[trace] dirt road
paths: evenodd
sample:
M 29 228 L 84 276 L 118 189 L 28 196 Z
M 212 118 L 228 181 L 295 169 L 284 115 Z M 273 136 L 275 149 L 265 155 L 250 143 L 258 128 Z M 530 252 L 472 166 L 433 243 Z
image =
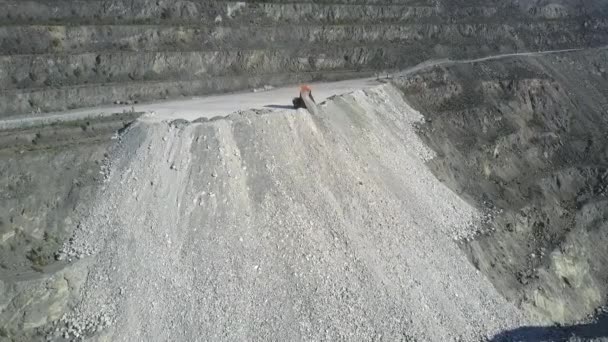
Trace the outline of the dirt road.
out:
M 159 120 L 180 118 L 188 120 L 194 120 L 201 117 L 211 118 L 217 116 L 224 116 L 242 109 L 268 108 L 278 110 L 291 108 L 291 99 L 298 95 L 297 85 L 286 87 L 262 89 L 246 92 L 167 101 L 163 101 L 141 104 L 118 105 L 81 109 L 63 112 L 45 114 L 41 116 L 29 116 L 0 120 L 0 129 L 44 124 L 62 120 L 103 116 L 123 112 L 154 112 Z M 335 82 L 313 83 L 313 93 L 318 103 L 332 96 L 348 93 L 360 89 L 366 89 L 381 84 L 377 78 L 366 78 Z M 573 49 L 525 52 L 494 55 L 475 59 L 461 60 L 430 60 L 407 69 L 399 73 L 401 75 L 408 74 L 439 65 L 470 63 L 520 56 L 537 56 L 580 51 L 584 49 L 577 48 Z M 596 48 L 605 50 L 607 47 Z M 387 75 L 381 75 L 380 80 L 384 77 Z
M 272 88 L 246 92 L 158 102 L 143 104 L 109 106 L 83 109 L 57 113 L 53 113 L 37 116 L 22 117 L 4 120 L 0 120 L 0 129 L 11 128 L 18 126 L 38 125 L 63 120 L 72 120 L 76 118 L 90 118 L 109 115 L 115 113 L 135 111 L 136 112 L 153 112 L 159 120 L 182 118 L 180 119 L 194 120 L 201 117 L 211 118 L 217 116 L 225 116 L 236 111 L 250 108 L 283 109 L 292 108 L 291 102 L 293 97 L 298 96 L 298 89 L 296 85 L 290 87 Z M 381 84 L 374 79 L 357 79 L 345 81 L 324 83 L 312 83 L 313 93 L 316 100 L 320 102 L 332 96 L 346 93 L 361 89 L 365 89 Z

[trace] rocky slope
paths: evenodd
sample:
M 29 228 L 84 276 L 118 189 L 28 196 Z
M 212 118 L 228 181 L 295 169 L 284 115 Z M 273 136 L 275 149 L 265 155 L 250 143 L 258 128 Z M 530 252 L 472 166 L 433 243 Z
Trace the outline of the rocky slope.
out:
M 3 190 L 0 199 L 0 278 L 9 279 L 8 273 L 19 277 L 24 271 L 41 270 L 54 260 L 54 254 L 78 223 L 81 207 L 86 205 L 89 199 L 94 197 L 96 190 L 103 180 L 103 170 L 107 149 L 112 142 L 112 136 L 135 118 L 139 113 L 128 113 L 97 119 L 72 121 L 47 125 L 25 127 L 0 130 L 0 173 L 5 176 L 0 178 L 0 186 Z
M 454 240 L 474 235 L 478 212 L 439 182 L 424 164 L 433 154 L 414 132 L 414 124 L 423 118 L 408 106 L 395 88 L 387 85 L 331 99 L 312 114 L 305 111 L 248 111 L 213 120 L 162 122 L 147 115 L 125 130 L 110 154 L 111 166 L 108 181 L 89 206 L 73 238 L 66 242 L 63 252 L 84 256 L 27 291 L 57 294 L 25 303 L 23 309 L 2 311 L 15 317 L 2 326 L 5 336 L 27 340 L 39 335 L 49 339 L 132 340 L 259 339 L 298 340 L 306 339 L 459 340 L 476 341 L 529 322 L 521 312 L 499 295 L 484 275 L 475 270 Z M 37 312 L 36 320 L 22 312 Z
M 75 120 L 47 125 L 33 125 L 0 129 L 0 225 L 0 323 L 0 341 L 12 341 L 14 337 L 32 341 L 31 333 L 41 326 L 59 319 L 68 308 L 70 295 L 86 273 L 74 271 L 79 267 L 66 267 L 71 260 L 84 255 L 65 255 L 57 253 L 73 233 L 96 196 L 105 179 L 107 152 L 116 133 L 140 114 L 125 113 L 100 119 Z
M 156 122 L 150 117 L 137 122 L 123 137 L 114 155 L 109 185 L 71 245 L 77 249 L 82 245 L 95 248 L 94 261 L 82 302 L 66 320 L 73 333 L 113 340 L 224 339 L 304 340 L 329 339 L 366 340 L 373 339 L 440 340 L 453 339 L 476 340 L 522 323 L 523 319 L 471 265 L 452 239 L 472 234 L 475 212 L 434 178 L 423 163 L 431 154 L 414 132 L 412 124 L 422 117 L 410 109 L 393 86 L 382 87 L 338 97 L 326 103 L 313 115 L 305 111 L 263 112 L 248 111 L 208 122 Z M 99 334 L 86 327 L 88 322 L 97 322 L 99 314 L 109 316 L 110 326 Z
M 608 49 L 593 50 L 535 57 L 514 57 L 475 63 L 454 63 L 428 69 L 399 78 L 396 82 L 409 100 L 427 119 L 420 127 L 420 134 L 439 156 L 429 163 L 438 178 L 463 197 L 487 213 L 486 233 L 462 245 L 474 265 L 491 279 L 496 287 L 508 298 L 517 302 L 537 316 L 561 323 L 577 321 L 593 313 L 596 308 L 606 304 L 608 291 L 608 106 Z
M 398 0 L 270 1 L 264 2 L 137 0 L 133 1 L 103 0 L 72 1 L 38 0 L 3 0 L 0 20 L 0 116 L 52 111 L 124 101 L 135 101 L 218 92 L 304 81 L 352 78 L 407 67 L 429 59 L 452 57 L 459 58 L 526 50 L 540 50 L 594 46 L 608 43 L 608 5 L 602 1 L 508 1 Z
M 505 58 L 475 62 L 450 62 L 405 74 L 394 80 L 401 92 L 389 85 L 332 98 L 312 114 L 302 111 L 248 111 L 213 120 L 163 122 L 149 115 L 122 131 L 118 141 L 109 138 L 129 120 L 71 124 L 2 131 L 6 174 L 46 175 L 42 178 L 10 177 L 5 187 L 13 192 L 2 208 L 2 260 L 6 260 L 0 278 L 0 341 L 83 339 L 100 340 L 230 338 L 304 339 L 469 340 L 549 340 L 605 336 L 605 321 L 557 329 L 530 325 L 535 322 L 573 322 L 584 318 L 607 301 L 606 227 L 608 207 L 606 198 L 607 54 L 606 48 L 550 55 Z M 405 100 L 424 113 L 422 117 Z

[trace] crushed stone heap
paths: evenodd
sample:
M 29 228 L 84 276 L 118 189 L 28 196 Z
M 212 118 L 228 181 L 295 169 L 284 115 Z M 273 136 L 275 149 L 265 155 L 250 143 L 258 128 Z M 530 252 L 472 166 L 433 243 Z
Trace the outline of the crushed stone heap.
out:
M 66 250 L 85 250 L 93 255 L 80 261 L 90 268 L 87 282 L 79 290 L 82 301 L 62 322 L 68 326 L 48 336 L 106 337 L 112 340 L 241 340 L 254 338 L 276 340 L 340 339 L 355 340 L 440 340 L 461 339 L 473 341 L 527 323 L 518 310 L 499 295 L 488 280 L 472 266 L 454 241 L 474 235 L 477 212 L 435 178 L 424 164 L 433 155 L 416 135 L 413 126 L 423 118 L 406 104 L 394 86 L 386 85 L 333 98 L 320 106 L 317 117 L 305 111 L 273 112 L 247 111 L 216 120 L 161 122 L 147 115 L 126 130 L 111 155 L 112 163 L 109 179 L 97 202 Z

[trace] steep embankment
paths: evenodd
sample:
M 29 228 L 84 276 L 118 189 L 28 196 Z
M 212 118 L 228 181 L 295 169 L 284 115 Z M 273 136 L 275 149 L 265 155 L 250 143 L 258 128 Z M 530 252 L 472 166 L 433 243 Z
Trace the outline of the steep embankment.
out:
M 45 331 L 51 336 L 155 340 L 237 339 L 290 340 L 324 339 L 371 340 L 447 340 L 457 338 L 475 341 L 526 321 L 514 307 L 507 303 L 472 265 L 453 240 L 474 234 L 476 212 L 436 179 L 424 164 L 432 155 L 415 133 L 412 125 L 423 118 L 405 103 L 396 89 L 389 85 L 334 98 L 321 107 L 317 116 L 304 111 L 271 112 L 247 111 L 214 121 L 159 123 L 153 116 L 140 119 L 123 134 L 112 155 L 111 174 L 106 187 L 65 251 L 92 251 L 92 255 L 78 263 L 90 265 L 87 283 L 79 287 L 78 306 L 63 320 Z
M 488 232 L 463 245 L 475 266 L 491 278 L 494 284 L 507 298 L 517 301 L 537 315 L 559 322 L 571 322 L 581 319 L 606 303 L 608 292 L 608 152 L 608 50 L 603 49 L 533 57 L 513 57 L 483 62 L 446 64 L 399 78 L 397 82 L 409 101 L 427 117 L 419 132 L 439 156 L 428 164 L 444 183 L 493 217 L 487 224 Z
M 71 235 L 102 186 L 105 178 L 107 150 L 113 143 L 112 137 L 137 117 L 137 113 L 124 113 L 97 119 L 72 120 L 46 125 L 14 125 L 0 129 L 0 337 L 0 341 L 13 341 L 12 337 L 21 336 L 24 341 L 39 340 L 30 336 L 35 330 L 51 321 L 59 319 L 68 306 L 71 291 L 76 281 L 84 273 L 63 269 L 69 265 L 57 252 Z
M 93 198 L 96 190 L 103 180 L 102 176 L 106 151 L 112 142 L 111 137 L 141 114 L 131 113 L 97 119 L 81 120 L 72 120 L 68 122 L 0 130 L 0 183 L 1 192 L 0 197 L 0 279 L 10 279 L 9 274 L 19 277 L 23 272 L 33 272 L 32 268 L 41 271 L 47 265 L 53 262 L 54 254 L 78 223 L 80 214 L 79 209 Z
M 302 81 L 356 78 L 382 71 L 400 69 L 431 59 L 464 58 L 516 51 L 543 50 L 595 46 L 608 43 L 608 5 L 602 1 L 580 1 L 560 0 L 546 1 L 394 0 L 358 1 L 354 0 L 310 1 L 177 1 L 159 0 L 111 1 L 3 0 L 0 22 L 0 116 L 59 110 L 125 101 L 134 101 L 227 91 Z

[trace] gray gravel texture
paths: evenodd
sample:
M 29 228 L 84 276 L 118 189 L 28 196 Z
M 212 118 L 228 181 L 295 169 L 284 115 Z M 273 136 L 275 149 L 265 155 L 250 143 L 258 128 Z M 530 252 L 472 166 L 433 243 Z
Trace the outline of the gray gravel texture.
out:
M 81 248 L 93 254 L 81 261 L 92 264 L 79 306 L 63 320 L 69 328 L 47 336 L 51 339 L 83 339 L 105 341 L 300 340 L 479 341 L 507 329 L 532 323 L 498 294 L 489 281 L 472 266 L 454 240 L 474 235 L 478 213 L 435 178 L 424 164 L 433 154 L 414 133 L 413 125 L 422 119 L 390 84 L 335 97 L 319 105 L 314 116 L 306 111 L 246 111 L 215 120 L 166 123 L 146 115 L 125 131 L 112 155 L 111 173 L 95 208 L 66 248 L 77 252 Z

